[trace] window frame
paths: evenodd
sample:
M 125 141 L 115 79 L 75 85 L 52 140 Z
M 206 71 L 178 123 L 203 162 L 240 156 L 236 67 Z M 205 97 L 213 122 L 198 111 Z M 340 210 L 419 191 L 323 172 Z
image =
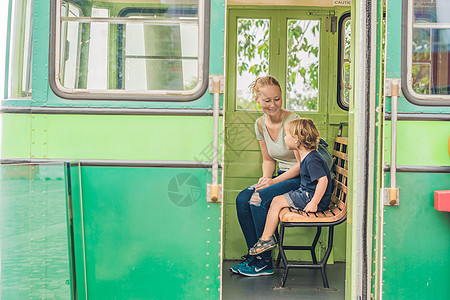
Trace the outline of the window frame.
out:
M 417 106 L 450 106 L 450 95 L 439 94 L 427 95 L 423 95 L 415 92 L 412 87 L 412 80 L 408 80 L 412 77 L 412 52 L 413 24 L 413 0 L 403 0 L 402 7 L 402 36 L 401 41 L 402 45 L 401 56 L 401 84 L 402 92 L 406 100 Z
M 194 89 L 190 90 L 150 90 L 143 92 L 142 90 L 136 91 L 113 89 L 98 90 L 88 89 L 74 89 L 63 87 L 59 79 L 60 61 L 61 18 L 60 13 L 61 0 L 50 0 L 50 40 L 49 63 L 49 85 L 53 92 L 59 97 L 70 100 L 97 100 L 120 101 L 150 101 L 173 102 L 186 102 L 200 99 L 205 93 L 208 87 L 210 46 L 210 0 L 199 0 L 198 16 L 199 21 L 198 70 L 199 72 L 198 83 Z
M 228 31 L 235 31 L 238 18 L 247 18 L 270 19 L 270 30 L 273 32 L 283 31 L 282 36 L 274 36 L 273 33 L 269 39 L 269 47 L 273 47 L 269 54 L 269 74 L 274 76 L 278 79 L 282 89 L 283 101 L 283 108 L 287 108 L 287 98 L 286 94 L 287 88 L 286 82 L 287 52 L 280 51 L 282 55 L 278 55 L 276 49 L 278 44 L 282 45 L 287 42 L 287 37 L 284 33 L 287 27 L 287 20 L 291 19 L 300 20 L 316 20 L 320 22 L 320 38 L 319 47 L 320 51 L 319 64 L 319 83 L 327 80 L 327 71 L 328 59 L 326 52 L 332 45 L 331 32 L 327 33 L 325 23 L 327 18 L 330 14 L 329 10 L 319 8 L 312 10 L 305 9 L 304 7 L 295 7 L 295 9 L 276 9 L 277 13 L 274 13 L 270 7 L 240 6 L 233 6 L 228 9 L 227 13 Z M 227 101 L 226 110 L 239 114 L 241 121 L 249 119 L 250 114 L 260 115 L 262 110 L 241 110 L 236 108 L 236 76 L 236 60 L 228 60 L 227 68 L 228 80 L 226 81 L 227 91 Z M 328 108 L 327 94 L 328 96 L 328 84 L 319 84 L 318 103 L 317 111 L 310 111 L 292 110 L 306 117 L 314 117 L 325 120 L 327 114 Z M 232 35 L 227 38 L 227 55 L 236 57 L 237 53 L 236 40 Z
M 5 79 L 4 98 L 7 99 L 30 100 L 32 96 L 32 84 L 33 54 L 33 12 L 34 6 L 32 0 L 28 0 L 23 3 L 16 1 L 9 1 L 8 12 L 9 16 L 8 25 L 8 41 L 6 49 Z M 24 10 L 19 11 L 20 4 L 24 4 Z M 20 52 L 15 49 L 18 45 Z
M 345 37 L 345 24 L 347 20 L 351 20 L 351 13 L 347 12 L 342 15 L 339 20 L 338 32 L 338 68 L 337 73 L 338 77 L 337 88 L 337 104 L 342 110 L 349 111 L 349 103 L 346 103 L 342 98 L 343 90 L 346 88 L 344 79 L 343 68 L 345 61 L 343 50 Z M 351 65 L 351 60 L 350 63 Z

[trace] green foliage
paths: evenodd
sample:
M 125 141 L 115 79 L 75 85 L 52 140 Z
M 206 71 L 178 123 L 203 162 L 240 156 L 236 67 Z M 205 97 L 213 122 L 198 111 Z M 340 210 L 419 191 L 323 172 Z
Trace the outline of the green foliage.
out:
M 413 83 L 413 87 L 414 91 L 420 94 L 430 94 L 430 71 L 429 66 L 427 66 L 423 64 L 413 64 L 412 73 Z
M 243 71 L 246 71 L 257 76 L 261 73 L 266 73 L 268 70 L 268 59 L 256 59 L 259 58 L 268 58 L 269 52 L 269 23 L 264 20 L 254 19 L 240 19 L 238 23 L 238 37 L 242 37 L 238 40 L 237 55 L 238 59 L 237 68 L 239 75 L 242 75 Z M 259 38 L 256 32 L 262 32 L 263 36 Z
M 290 21 L 288 27 L 288 35 L 287 82 L 287 91 L 290 99 L 296 99 L 289 103 L 289 108 L 295 110 L 305 110 L 312 111 L 317 110 L 317 97 L 305 96 L 300 94 L 295 88 L 296 80 L 300 78 L 304 86 L 304 90 L 316 91 L 316 96 L 319 85 L 319 65 L 318 61 L 319 53 L 319 49 L 318 45 L 313 45 L 306 36 L 310 33 L 315 36 L 320 34 L 319 27 L 319 23 L 313 25 L 313 22 L 298 21 Z M 310 62 L 312 57 L 312 62 L 304 63 L 309 59 Z
M 295 90 L 295 85 L 298 80 L 302 80 L 304 89 L 314 91 L 318 91 L 319 81 L 319 66 L 318 61 L 319 53 L 319 49 L 318 45 L 314 45 L 308 40 L 307 36 L 318 36 L 320 33 L 319 26 L 319 22 L 311 21 L 303 21 L 291 20 L 287 36 L 288 40 L 287 72 L 286 76 L 287 82 L 287 91 L 291 99 L 295 99 L 295 103 L 291 103 L 290 108 L 300 110 L 317 110 L 317 97 L 305 97 Z M 269 67 L 269 22 L 266 20 L 254 19 L 240 19 L 238 23 L 237 68 L 238 74 L 242 76 L 245 71 L 258 77 L 261 74 L 267 74 Z M 238 109 L 248 109 L 252 110 L 256 109 L 254 104 L 249 103 L 249 99 L 242 98 L 238 95 L 236 100 Z M 305 63 L 305 58 L 315 58 L 312 63 Z
M 413 64 L 412 68 L 413 90 L 420 94 L 430 94 L 430 78 L 431 74 L 430 70 L 431 64 L 431 50 L 430 43 L 431 31 L 428 29 L 414 29 L 413 32 L 413 58 L 412 56 Z

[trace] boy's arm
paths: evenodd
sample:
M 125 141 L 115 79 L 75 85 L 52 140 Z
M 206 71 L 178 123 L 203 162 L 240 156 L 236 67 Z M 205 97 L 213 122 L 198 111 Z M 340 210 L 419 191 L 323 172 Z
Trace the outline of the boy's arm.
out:
M 317 211 L 317 207 L 325 192 L 328 184 L 328 177 L 324 176 L 320 178 L 319 177 L 318 181 L 314 195 L 310 202 L 308 203 L 304 209 L 305 212 L 315 212 Z

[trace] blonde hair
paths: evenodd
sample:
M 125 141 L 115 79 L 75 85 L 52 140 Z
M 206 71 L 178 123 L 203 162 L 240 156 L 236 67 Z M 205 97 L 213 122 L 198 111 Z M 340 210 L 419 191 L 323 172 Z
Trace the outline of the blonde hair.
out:
M 314 123 L 311 119 L 305 118 L 299 118 L 293 120 L 286 124 L 285 128 L 285 132 L 295 138 L 305 149 L 310 150 L 317 150 L 318 145 L 320 140 L 320 136 L 319 132 Z
M 281 92 L 281 87 L 278 81 L 274 76 L 268 75 L 269 76 L 258 77 L 255 81 L 250 84 L 249 88 L 251 91 L 256 100 L 260 93 L 260 89 L 267 86 L 273 85 L 277 86 L 280 90 Z

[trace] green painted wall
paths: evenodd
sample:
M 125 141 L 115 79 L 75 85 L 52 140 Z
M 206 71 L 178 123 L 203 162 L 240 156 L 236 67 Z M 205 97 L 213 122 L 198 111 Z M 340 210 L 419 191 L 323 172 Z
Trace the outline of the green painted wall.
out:
M 448 299 L 450 295 L 448 284 L 450 279 L 448 270 L 450 266 L 450 221 L 449 214 L 445 212 L 440 212 L 434 209 L 434 190 L 446 190 L 450 188 L 450 174 L 410 173 L 397 173 L 397 184 L 400 190 L 400 205 L 395 207 L 382 206 L 384 221 L 383 226 L 382 263 L 382 274 L 381 283 L 383 299 Z M 449 122 L 439 121 L 398 121 L 397 144 L 397 165 L 426 166 L 450 166 L 450 161 L 448 154 L 448 139 L 450 131 Z M 401 78 L 401 25 L 402 1 L 387 1 L 387 27 L 386 78 Z M 415 106 L 401 96 L 399 100 L 399 112 L 418 113 L 450 113 L 450 107 L 433 107 Z M 390 164 L 390 153 L 391 144 L 390 121 L 386 121 L 383 136 L 383 164 Z M 384 186 L 389 186 L 390 173 L 383 173 Z M 386 111 L 391 111 L 390 98 L 386 98 Z
M 11 275 L 10 269 L 15 268 L 14 280 L 25 281 L 23 297 L 50 298 L 70 298 L 70 283 L 77 284 L 78 298 L 83 299 L 86 294 L 93 299 L 135 298 L 144 299 L 219 299 L 220 290 L 220 204 L 206 204 L 206 183 L 211 181 L 211 170 L 203 169 L 100 168 L 82 168 L 80 178 L 77 167 L 72 167 L 73 200 L 74 204 L 75 254 L 77 276 L 70 281 L 69 267 L 67 231 L 61 241 L 65 243 L 65 274 L 49 265 L 34 265 L 44 257 L 52 256 L 49 248 L 54 244 L 39 240 L 38 252 L 28 253 L 34 260 L 22 269 L 12 260 L 10 265 L 3 264 L 8 257 L 2 254 L 2 274 Z M 165 160 L 210 161 L 212 150 L 212 117 L 182 116 L 61 115 L 3 114 L 2 154 L 3 158 Z M 48 70 L 50 1 L 33 0 L 33 66 L 31 99 L 7 99 L 2 103 L 3 107 L 37 106 L 42 107 L 150 108 L 211 109 L 213 97 L 207 91 L 200 99 L 190 102 L 91 101 L 61 99 L 54 95 L 49 86 Z M 209 58 L 210 74 L 224 74 L 224 0 L 211 0 L 210 45 Z M 177 194 L 193 196 L 196 201 L 189 207 L 176 202 Z M 1 284 L 3 298 L 7 299 L 19 285 L 10 286 Z M 47 278 L 59 280 L 45 282 L 32 279 L 42 275 L 41 270 L 51 274 Z M 12 208 L 6 221 L 22 213 Z M 194 178 L 190 184 L 181 182 L 186 174 Z M 27 218 L 34 211 L 25 203 L 20 203 L 29 209 L 23 216 Z M 17 192 L 11 203 L 22 198 Z M 36 203 L 42 200 L 42 194 L 38 194 Z M 52 292 L 62 290 L 65 296 Z M 21 259 L 25 256 L 18 255 L 13 259 Z M 85 256 L 82 249 L 85 245 L 87 251 Z M 180 186 L 176 192 L 176 179 Z M 81 229 L 84 220 L 84 236 Z
M 450 299 L 450 291 L 448 284 L 450 280 L 450 214 L 446 212 L 441 212 L 434 209 L 434 190 L 450 189 L 450 174 L 408 174 L 400 173 L 397 177 L 398 185 L 400 189 L 400 205 L 396 207 L 385 207 L 384 219 L 385 223 L 383 253 L 383 299 Z M 389 181 L 389 175 L 385 180 Z
M 448 154 L 448 140 L 450 133 L 450 122 L 440 121 L 431 122 L 423 121 L 398 121 L 397 126 L 397 165 L 423 165 L 450 166 L 450 158 Z M 385 147 L 384 156 L 386 165 L 390 165 L 391 129 L 391 122 L 386 122 L 385 131 L 385 140 L 384 138 Z
M 219 299 L 220 251 L 220 204 L 207 204 L 206 199 L 206 187 L 204 183 L 210 179 L 210 173 L 204 169 L 193 169 L 86 167 L 75 167 L 71 167 L 73 201 L 76 272 L 78 298 L 83 300 L 86 296 L 85 289 L 87 284 L 87 298 L 93 299 Z
M 63 164 L 47 164 L 43 165 L 0 165 L 0 242 L 1 246 L 0 253 L 1 257 L 0 298 L 5 300 L 26 299 L 70 299 L 71 295 L 69 258 L 68 251 L 68 231 L 66 211 L 66 189 Z
M 19 115 L 3 114 L 2 117 L 2 157 L 29 157 L 31 149 L 31 115 Z
M 154 160 L 173 160 L 210 161 L 212 153 L 212 134 L 213 122 L 212 117 L 168 116 L 122 116 L 104 115 L 100 116 L 90 115 L 35 115 L 5 114 L 3 120 L 3 156 L 13 158 L 38 158 L 97 159 Z

